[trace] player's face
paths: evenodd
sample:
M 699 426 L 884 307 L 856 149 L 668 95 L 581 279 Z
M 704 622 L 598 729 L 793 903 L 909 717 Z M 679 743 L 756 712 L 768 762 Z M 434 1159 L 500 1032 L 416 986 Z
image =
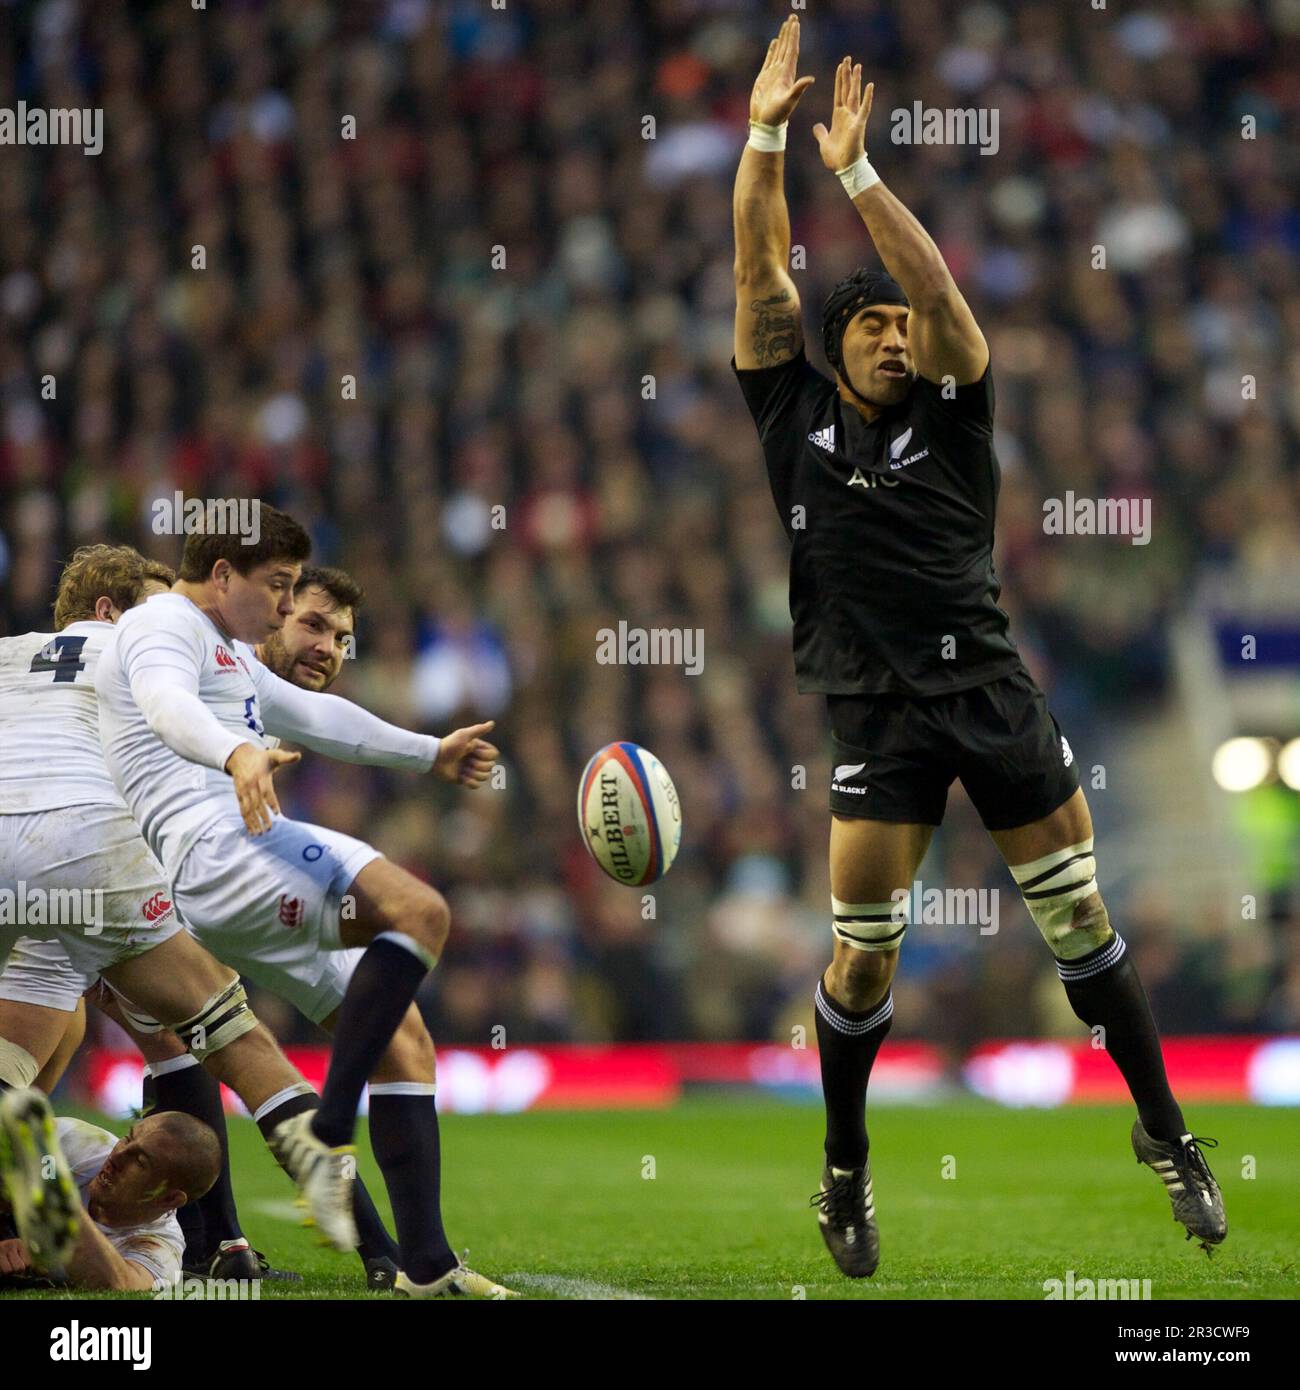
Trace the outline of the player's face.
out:
M 221 615 L 230 633 L 237 639 L 253 645 L 263 642 L 271 633 L 281 629 L 294 608 L 293 589 L 302 567 L 298 562 L 273 559 L 258 565 L 245 576 L 231 569 L 227 591 L 221 604 Z
M 903 305 L 868 306 L 851 320 L 843 337 L 842 354 L 847 374 L 856 388 L 866 399 L 881 405 L 893 405 L 904 399 L 916 375 L 907 342 L 908 310 Z
M 108 1214 L 125 1218 L 146 1208 L 157 1207 L 171 1187 L 162 1161 L 162 1146 L 148 1118 L 136 1122 L 124 1137 L 120 1139 L 87 1190 L 87 1196 Z
M 298 591 L 293 612 L 279 632 L 272 633 L 263 645 L 262 656 L 266 665 L 276 674 L 301 688 L 317 692 L 325 691 L 339 675 L 355 628 L 351 607 L 338 607 L 327 592 L 314 585 Z

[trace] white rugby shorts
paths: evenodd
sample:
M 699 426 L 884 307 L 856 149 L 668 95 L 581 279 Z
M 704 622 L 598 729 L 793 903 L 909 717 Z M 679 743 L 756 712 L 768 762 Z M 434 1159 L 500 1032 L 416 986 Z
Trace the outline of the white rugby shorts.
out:
M 216 820 L 194 843 L 179 864 L 173 885 L 177 906 L 193 936 L 217 959 L 293 1005 L 316 1023 L 339 1007 L 362 949 L 344 947 L 339 937 L 342 898 L 361 869 L 382 855 L 370 845 L 334 830 L 276 816 L 271 829 L 253 838 L 237 816 Z

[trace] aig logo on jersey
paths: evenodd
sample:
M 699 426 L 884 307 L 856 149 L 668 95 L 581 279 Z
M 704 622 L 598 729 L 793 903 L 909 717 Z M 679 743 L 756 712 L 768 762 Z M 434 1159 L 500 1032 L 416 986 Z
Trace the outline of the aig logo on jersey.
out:
M 838 765 L 834 769 L 831 787 L 833 791 L 851 795 L 864 795 L 868 792 L 866 786 L 857 786 L 847 785 L 851 780 L 859 777 L 865 769 L 865 763 Z

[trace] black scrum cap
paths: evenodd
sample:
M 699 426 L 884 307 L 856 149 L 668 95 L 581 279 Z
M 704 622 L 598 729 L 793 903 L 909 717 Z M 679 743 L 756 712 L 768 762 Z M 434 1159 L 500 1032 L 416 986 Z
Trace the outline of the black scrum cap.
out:
M 867 269 L 863 266 L 838 283 L 829 294 L 823 306 L 823 347 L 827 360 L 837 372 L 842 368 L 841 346 L 847 325 L 855 315 L 868 306 L 882 303 L 907 307 L 909 302 L 901 286 L 887 271 Z

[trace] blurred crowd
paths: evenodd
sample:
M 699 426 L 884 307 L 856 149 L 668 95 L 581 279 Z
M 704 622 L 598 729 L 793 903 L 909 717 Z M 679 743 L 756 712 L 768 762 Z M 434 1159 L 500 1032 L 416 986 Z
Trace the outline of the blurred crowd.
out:
M 746 135 L 749 88 L 787 6 L 731 0 L 375 0 L 227 0 L 215 5 L 0 0 L 0 106 L 102 107 L 104 150 L 0 146 L 0 632 L 45 627 L 60 559 L 85 540 L 119 539 L 173 562 L 178 541 L 151 531 L 153 498 L 262 496 L 309 525 L 319 561 L 345 566 L 368 590 L 338 691 L 403 724 L 439 731 L 480 716 L 497 719 L 506 785 L 474 794 L 312 757 L 285 778 L 285 811 L 366 838 L 447 892 L 455 918 L 450 948 L 422 1000 L 439 1041 L 486 1042 L 494 1024 L 518 1040 L 777 1037 L 811 1016 L 811 988 L 831 949 L 826 858 L 829 751 L 822 702 L 793 691 L 785 551 L 752 424 L 732 374 L 731 183 Z M 1287 0 L 1150 0 L 1106 8 L 1056 1 L 818 0 L 804 12 L 802 70 L 818 77 L 791 124 L 785 175 L 810 357 L 821 367 L 819 305 L 834 281 L 874 257 L 858 215 L 820 162 L 810 126 L 828 118 L 834 62 L 851 52 L 877 86 L 868 146 L 879 173 L 936 238 L 991 343 L 1003 477 L 997 561 L 1015 637 L 1076 747 L 1100 746 L 1110 728 L 1166 691 L 1169 618 L 1205 573 L 1247 574 L 1257 587 L 1300 596 L 1300 210 L 1297 205 L 1300 8 Z M 957 787 L 925 880 L 1004 889 L 1001 931 L 915 927 L 904 950 L 894 1031 L 960 1045 L 991 1034 L 1076 1031 L 1048 956 Z M 1300 918 L 1285 894 L 1250 948 L 1227 950 L 1214 914 L 1135 889 L 1110 899 L 1169 1032 L 1300 1027 Z M 651 898 L 604 880 L 582 849 L 574 814 L 577 774 L 595 748 L 621 737 L 646 743 L 672 771 L 686 811 L 682 856 Z M 1043 501 L 1066 495 L 1152 499 L 1152 541 L 1044 535 Z M 597 664 L 597 632 L 619 624 L 703 630 L 704 671 Z M 996 109 L 1000 148 L 890 144 L 890 111 L 913 104 Z M 311 1030 L 264 997 L 257 1007 L 288 1038 Z M 1139 837 L 1142 827 L 1113 808 L 1105 832 Z

